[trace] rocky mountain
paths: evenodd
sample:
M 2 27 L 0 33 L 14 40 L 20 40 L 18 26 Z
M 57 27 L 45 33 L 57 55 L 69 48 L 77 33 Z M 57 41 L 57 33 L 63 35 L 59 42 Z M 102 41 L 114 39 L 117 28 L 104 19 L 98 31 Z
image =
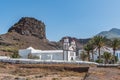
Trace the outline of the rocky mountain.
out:
M 7 31 L 10 32 L 16 32 L 22 35 L 30 36 L 34 36 L 39 38 L 42 39 L 46 39 L 45 28 L 45 24 L 41 21 L 36 20 L 38 19 L 32 18 L 24 17 L 22 18 Z
M 103 31 L 96 35 L 105 37 L 107 38 L 110 39 L 116 38 L 120 38 L 120 29 L 114 28 L 110 29 L 112 30 L 107 31 Z
M 19 50 L 17 49 L 24 49 L 31 46 L 32 47 L 36 49 L 47 50 L 56 49 L 60 49 L 59 44 L 59 43 L 54 42 L 50 42 L 48 39 L 47 41 L 45 29 L 45 24 L 41 21 L 38 20 L 34 18 L 28 17 L 24 17 L 22 18 L 16 23 L 11 27 L 10 28 L 6 34 L 0 35 L 0 55 L 6 55 L 11 53 L 15 53 L 14 52 Z

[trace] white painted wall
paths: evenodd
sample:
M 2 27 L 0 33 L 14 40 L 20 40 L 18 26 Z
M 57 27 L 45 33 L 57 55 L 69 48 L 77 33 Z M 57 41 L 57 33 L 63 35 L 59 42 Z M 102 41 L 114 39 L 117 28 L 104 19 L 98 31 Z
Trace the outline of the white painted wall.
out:
M 118 58 L 119 63 L 120 61 L 120 50 L 117 50 L 115 53 L 115 54 Z
M 32 53 L 32 55 L 37 56 L 39 56 L 40 60 L 63 60 L 63 52 L 58 52 L 60 53 Z
M 31 48 L 23 49 L 19 50 L 19 54 L 21 57 L 21 58 L 25 59 L 26 58 L 27 60 L 28 56 L 29 52 L 30 53 L 34 56 L 38 56 L 40 59 L 41 60 L 63 60 L 63 50 L 42 50 L 44 51 L 40 50 L 34 50 L 36 49 L 29 47 Z
M 64 51 L 64 55 L 63 52 L 63 50 L 42 50 L 44 51 L 40 50 L 36 50 L 32 48 L 29 48 L 25 49 L 19 50 L 19 54 L 22 58 L 26 59 L 25 58 L 27 59 L 28 58 L 28 54 L 30 53 L 34 56 L 38 56 L 40 60 L 62 60 L 71 61 L 73 60 L 71 59 L 76 60 L 76 53 L 73 51 Z M 64 57 L 64 58 L 63 59 L 63 57 Z
M 76 59 L 76 53 L 72 51 L 69 51 L 68 54 L 68 61 L 75 61 Z
M 19 50 L 19 54 L 22 58 L 27 59 L 28 58 L 28 54 L 31 53 L 31 49 L 21 49 L 23 50 Z
M 63 54 L 64 52 L 64 60 L 68 60 L 68 51 L 64 51 Z

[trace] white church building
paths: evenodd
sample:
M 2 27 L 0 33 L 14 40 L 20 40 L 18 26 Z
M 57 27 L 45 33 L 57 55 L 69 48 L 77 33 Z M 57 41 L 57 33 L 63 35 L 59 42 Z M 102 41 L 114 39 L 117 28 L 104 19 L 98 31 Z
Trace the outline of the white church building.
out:
M 27 56 L 31 55 L 36 57 L 40 60 L 61 60 L 68 61 L 72 61 L 76 60 L 76 44 L 74 40 L 73 40 L 70 42 L 68 38 L 65 38 L 63 42 L 63 50 L 38 50 L 31 47 L 30 47 L 26 49 L 20 49 L 19 51 L 19 55 L 22 56 L 20 57 L 25 59 L 30 58 Z

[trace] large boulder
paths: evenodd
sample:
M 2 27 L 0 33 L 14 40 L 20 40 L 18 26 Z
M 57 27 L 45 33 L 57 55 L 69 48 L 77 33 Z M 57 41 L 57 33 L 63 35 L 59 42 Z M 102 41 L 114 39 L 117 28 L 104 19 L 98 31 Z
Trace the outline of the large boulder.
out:
M 8 30 L 8 32 L 16 32 L 22 35 L 33 36 L 37 37 L 41 39 L 46 39 L 45 28 L 45 24 L 41 21 L 38 20 L 34 18 L 28 17 L 22 17 L 21 19 Z

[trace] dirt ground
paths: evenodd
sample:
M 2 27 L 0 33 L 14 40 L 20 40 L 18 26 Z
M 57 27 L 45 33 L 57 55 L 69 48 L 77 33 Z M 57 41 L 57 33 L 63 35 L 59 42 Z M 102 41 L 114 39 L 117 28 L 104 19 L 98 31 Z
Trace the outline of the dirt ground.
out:
M 4 63 L 0 63 L 0 80 L 120 80 L 120 68 L 99 68 L 94 65 L 84 65 L 80 64 L 82 65 L 68 64 L 12 64 Z M 88 72 L 82 67 L 89 67 L 89 71 Z M 86 79 L 83 78 L 86 76 Z M 87 77 L 86 75 L 87 73 Z
M 0 80 L 83 80 L 84 77 L 88 71 L 87 72 L 85 68 L 84 70 L 85 65 L 81 66 L 82 65 L 65 64 L 14 64 L 4 63 L 0 63 Z M 78 68 L 80 67 L 81 69 Z M 87 66 L 85 67 L 87 68 Z
M 114 68 L 116 67 L 112 68 L 102 68 L 98 67 L 100 68 L 94 67 L 90 67 L 87 78 L 84 80 L 120 80 L 120 68 Z

